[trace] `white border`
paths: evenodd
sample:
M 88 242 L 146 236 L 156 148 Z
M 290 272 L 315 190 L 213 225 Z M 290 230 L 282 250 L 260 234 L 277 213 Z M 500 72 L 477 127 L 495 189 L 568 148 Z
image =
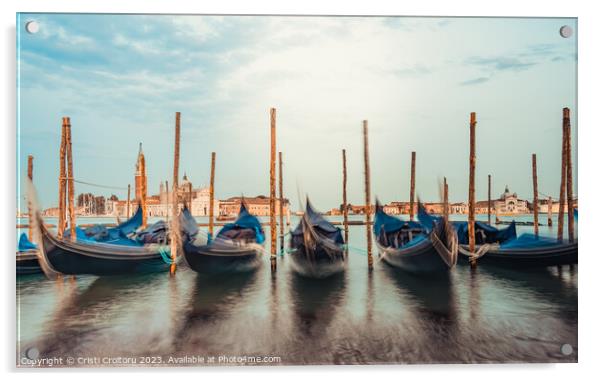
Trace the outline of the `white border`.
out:
M 227 376 L 246 379 L 287 378 L 305 379 L 321 375 L 331 378 L 339 377 L 365 379 L 374 371 L 377 377 L 419 377 L 426 380 L 445 378 L 504 380 L 518 376 L 544 377 L 548 380 L 576 378 L 592 375 L 598 362 L 600 331 L 600 297 L 597 286 L 602 254 L 595 244 L 596 232 L 601 226 L 593 217 L 601 216 L 600 149 L 601 135 L 600 100 L 597 96 L 601 87 L 600 78 L 600 43 L 602 16 L 596 12 L 594 1 L 551 1 L 532 3 L 522 0 L 510 0 L 495 2 L 462 0 L 448 1 L 422 0 L 400 3 L 376 0 L 365 1 L 340 1 L 308 0 L 291 3 L 274 0 L 203 1 L 196 3 L 184 0 L 159 1 L 93 0 L 82 2 L 63 0 L 21 0 L 12 4 L 5 0 L 1 4 L 2 10 L 3 50 L 2 69 L 3 87 L 1 105 L 4 118 L 2 159 L 5 185 L 1 188 L 3 205 L 0 231 L 4 249 L 2 255 L 4 272 L 2 299 L 3 313 L 0 314 L 5 332 L 0 358 L 9 377 L 19 376 L 24 378 L 45 377 L 68 379 L 85 377 L 99 379 L 119 373 L 131 374 L 137 371 L 130 369 L 77 372 L 71 371 L 25 371 L 16 371 L 14 367 L 15 350 L 14 335 L 14 265 L 11 261 L 14 248 L 15 173 L 15 28 L 16 12 L 179 13 L 262 14 L 397 15 L 474 16 L 536 16 L 579 17 L 579 154 L 580 226 L 580 253 L 579 364 L 547 365 L 515 365 L 405 366 L 293 367 L 250 369 L 212 368 L 143 370 L 145 378 L 160 379 L 167 377 L 189 378 L 220 377 Z

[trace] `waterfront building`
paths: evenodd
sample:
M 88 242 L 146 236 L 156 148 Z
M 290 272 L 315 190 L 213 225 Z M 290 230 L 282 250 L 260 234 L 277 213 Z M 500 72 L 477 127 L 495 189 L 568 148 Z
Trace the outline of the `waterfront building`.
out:
M 494 201 L 494 206 L 496 213 L 500 215 L 517 214 L 525 214 L 530 213 L 526 200 L 519 199 L 517 196 L 517 193 L 511 193 L 506 185 L 504 193 L 501 194 L 500 198 Z
M 270 198 L 266 196 L 260 195 L 256 197 L 244 197 L 244 201 L 247 206 L 248 211 L 252 214 L 258 216 L 270 216 Z M 243 197 L 238 196 L 229 198 L 228 199 L 219 201 L 219 213 L 220 216 L 235 216 L 238 214 Z M 283 215 L 288 216 L 290 213 L 290 205 L 289 200 L 285 198 L 283 201 Z M 280 200 L 276 197 L 276 215 L 279 216 L 280 208 Z

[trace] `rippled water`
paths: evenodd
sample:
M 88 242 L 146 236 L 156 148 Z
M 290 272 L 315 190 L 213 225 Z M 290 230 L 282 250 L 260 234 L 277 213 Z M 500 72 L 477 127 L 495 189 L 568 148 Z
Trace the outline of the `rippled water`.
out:
M 103 278 L 80 276 L 51 281 L 41 276 L 19 277 L 17 281 L 19 360 L 29 348 L 37 348 L 40 357 L 73 358 L 77 365 L 104 365 L 85 363 L 90 358 L 119 362 L 132 355 L 139 365 L 145 355 L 165 366 L 171 355 L 193 364 L 188 355 L 207 362 L 215 355 L 215 365 L 223 365 L 233 360 L 219 356 L 262 356 L 272 364 L 342 364 L 496 362 L 575 362 L 577 358 L 577 266 L 521 272 L 480 267 L 474 272 L 462 265 L 455 268 L 448 277 L 430 278 L 411 276 L 377 261 L 372 272 L 367 271 L 367 258 L 361 251 L 365 238 L 364 226 L 351 226 L 350 233 L 351 250 L 347 271 L 340 276 L 324 280 L 303 279 L 290 271 L 290 258 L 279 256 L 276 271 L 272 273 L 268 257 L 260 269 L 253 274 L 206 277 L 180 266 L 175 277 L 164 274 Z M 573 352 L 569 355 L 561 354 L 562 344 L 571 344 Z M 543 233 L 554 234 L 545 227 Z

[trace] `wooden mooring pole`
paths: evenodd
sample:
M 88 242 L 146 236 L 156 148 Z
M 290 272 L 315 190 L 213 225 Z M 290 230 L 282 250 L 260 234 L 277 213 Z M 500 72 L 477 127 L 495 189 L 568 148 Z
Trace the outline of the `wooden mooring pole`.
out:
M 547 223 L 550 228 L 553 224 L 552 215 L 552 206 L 553 208 L 552 198 L 550 195 L 548 198 L 548 211 L 547 216 L 548 214 L 548 219 Z
M 210 179 L 209 210 L 209 226 L 208 230 L 210 239 L 213 239 L 214 225 L 214 199 L 215 195 L 214 191 L 215 171 L 216 153 L 212 151 L 211 156 L 211 164 Z
M 30 181 L 33 181 L 33 157 L 32 155 L 28 155 L 28 163 L 27 172 L 27 176 Z
M 373 267 L 372 246 L 371 219 L 371 206 L 370 183 L 369 149 L 368 138 L 368 121 L 364 119 L 363 124 L 364 162 L 365 186 L 365 205 L 366 233 L 367 247 L 368 267 L 371 271 Z
M 127 204 L 126 213 L 126 218 L 129 218 L 130 216 L 130 206 L 131 190 L 131 186 L 132 185 L 128 184 L 127 197 L 127 201 L 126 206 Z
M 62 119 L 61 134 L 59 168 L 59 199 L 58 206 L 59 210 L 57 228 L 57 237 L 62 239 L 65 228 L 66 190 L 66 166 L 65 162 L 66 150 L 66 125 L 69 123 L 68 118 L 64 117 Z
M 172 263 L 170 267 L 170 274 L 174 276 L 176 269 L 176 265 L 178 246 L 179 242 L 177 242 L 179 234 L 179 231 L 174 231 L 173 227 L 177 223 L 178 219 L 179 204 L 178 189 L 179 164 L 180 154 L 180 126 L 181 116 L 180 112 L 176 112 L 175 117 L 175 127 L 174 150 L 173 181 L 172 186 L 173 187 L 172 194 L 172 216 L 171 251 L 171 257 Z
M 279 174 L 278 178 L 279 186 L 279 217 L 280 239 L 280 255 L 283 255 L 284 251 L 284 209 L 283 205 L 284 201 L 283 192 L 283 169 L 282 152 L 278 152 L 279 166 Z
M 345 244 L 348 245 L 349 241 L 348 215 L 347 200 L 347 175 L 346 154 L 346 150 L 344 149 L 342 150 L 343 168 L 343 211 L 342 209 L 343 214 L 344 236 Z
M 75 215 L 74 202 L 74 178 L 73 169 L 72 146 L 72 138 L 70 120 L 69 118 L 66 118 L 66 145 L 67 167 L 68 202 L 69 225 L 70 229 L 70 238 L 73 243 L 76 239 L 75 227 L 76 227 Z
M 443 211 L 444 219 L 447 221 L 449 218 L 449 201 L 448 184 L 445 176 L 444 178 L 443 191 L 443 206 L 444 210 Z
M 572 164 L 571 130 L 570 113 L 570 109 L 565 107 L 562 113 L 566 115 L 563 119 L 566 131 L 566 154 L 567 190 L 566 194 L 568 210 L 568 239 L 570 243 L 574 242 L 574 210 L 573 187 Z
M 564 229 L 564 213 L 566 202 L 566 191 L 567 187 L 566 183 L 567 175 L 567 170 L 566 172 L 567 164 L 566 160 L 567 158 L 567 144 L 566 133 L 567 131 L 566 126 L 569 121 L 569 113 L 566 107 L 563 111 L 562 141 L 561 160 L 561 175 L 560 194 L 559 199 L 558 222 L 557 240 L 561 242 L 563 241 Z
M 270 108 L 270 224 L 271 246 L 271 253 L 272 265 L 275 266 L 276 250 L 277 243 L 276 220 L 275 216 L 276 210 L 276 157 L 276 108 Z
M 147 181 L 146 170 L 145 157 L 141 155 L 140 162 L 141 181 L 140 188 L 140 199 L 139 201 L 142 212 L 142 226 L 143 228 L 147 226 L 147 220 L 148 216 L 147 209 Z
M 532 166 L 533 188 L 533 208 L 534 228 L 534 232 L 535 236 L 539 236 L 539 224 L 538 220 L 539 208 L 538 189 L 537 168 L 537 161 L 536 154 L 532 154 Z
M 28 231 L 28 237 L 31 242 L 33 238 L 32 222 L 31 222 L 34 217 L 32 216 L 32 212 L 31 203 L 29 199 L 29 197 L 27 201 L 28 209 L 28 217 L 29 221 L 28 226 L 29 224 Z M 33 182 L 33 157 L 32 155 L 28 155 L 28 159 L 27 176 L 29 180 L 29 181 Z
M 412 150 L 411 157 L 411 170 L 410 193 L 410 207 L 409 216 L 410 220 L 414 220 L 414 211 L 415 207 L 414 203 L 415 195 L 415 172 L 416 156 L 416 152 Z
M 169 184 L 167 180 L 165 180 L 165 184 L 166 200 L 165 198 L 166 204 L 166 222 L 169 222 L 169 194 L 170 196 Z
M 470 146 L 469 169 L 469 180 L 468 221 L 469 249 L 471 254 L 475 254 L 475 178 L 476 156 L 475 144 L 476 124 L 476 113 L 471 111 L 470 118 Z M 471 256 L 470 261 L 471 267 L 476 267 L 476 257 Z
M 491 176 L 489 173 L 488 178 L 488 201 L 487 208 L 488 220 L 488 224 L 491 225 Z

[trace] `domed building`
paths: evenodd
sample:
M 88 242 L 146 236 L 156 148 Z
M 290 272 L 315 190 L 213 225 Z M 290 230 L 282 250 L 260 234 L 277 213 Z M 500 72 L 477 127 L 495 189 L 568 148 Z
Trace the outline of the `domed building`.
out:
M 494 208 L 496 213 L 501 215 L 506 214 L 528 214 L 529 212 L 526 200 L 522 200 L 517 197 L 517 193 L 511 193 L 507 185 L 503 194 L 501 194 L 499 199 L 494 201 Z

